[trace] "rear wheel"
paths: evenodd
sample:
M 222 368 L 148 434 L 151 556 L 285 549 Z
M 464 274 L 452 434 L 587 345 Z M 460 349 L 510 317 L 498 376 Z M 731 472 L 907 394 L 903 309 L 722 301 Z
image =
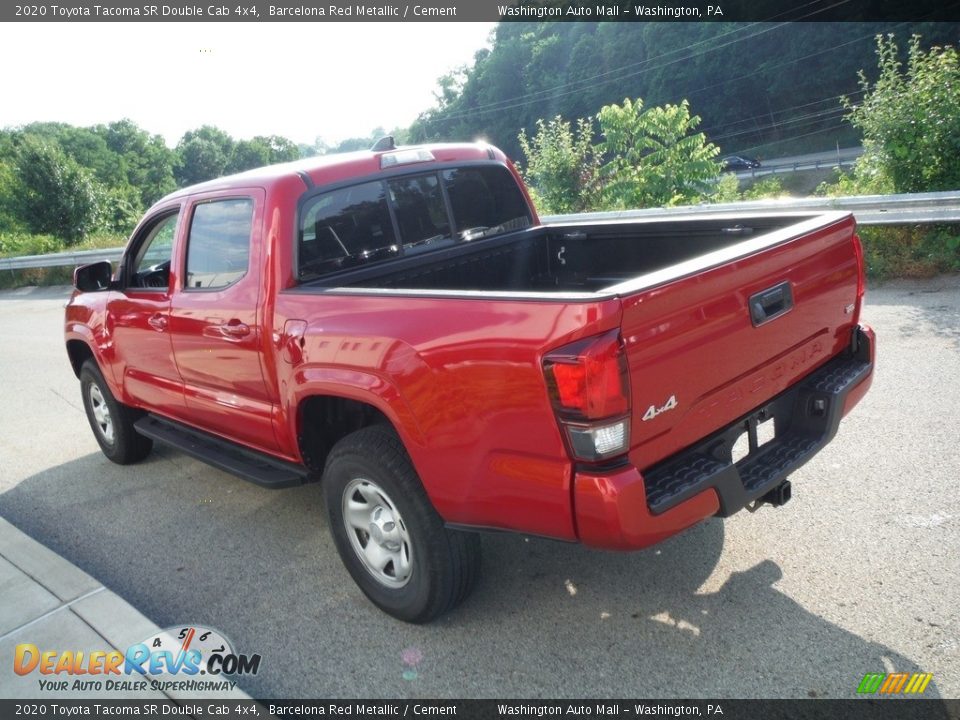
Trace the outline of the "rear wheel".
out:
M 141 413 L 118 402 L 111 393 L 96 362 L 91 359 L 83 364 L 80 375 L 82 398 L 87 417 L 96 439 L 106 457 L 115 463 L 123 465 L 137 462 L 149 455 L 154 441 L 137 433 L 132 425 Z
M 469 594 L 479 574 L 480 558 L 480 537 L 473 533 L 448 530 L 430 502 L 401 442 L 392 429 L 382 426 L 372 426 L 355 432 L 342 439 L 330 452 L 323 478 L 324 492 L 331 531 L 340 556 L 354 580 L 367 597 L 384 611 L 401 620 L 417 623 L 427 622 L 452 609 Z

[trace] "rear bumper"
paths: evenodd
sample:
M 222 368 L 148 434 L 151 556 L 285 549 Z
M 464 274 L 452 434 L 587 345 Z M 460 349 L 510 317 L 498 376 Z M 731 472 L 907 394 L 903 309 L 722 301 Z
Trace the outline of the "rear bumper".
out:
M 619 549 L 639 549 L 660 541 L 712 515 L 729 516 L 775 488 L 826 445 L 836 434 L 841 418 L 864 396 L 873 379 L 875 336 L 871 328 L 862 325 L 854 330 L 850 348 L 775 398 L 693 446 L 641 473 L 632 464 L 606 472 L 577 471 L 574 480 L 574 500 L 578 539 L 589 546 Z M 756 424 L 773 418 L 777 436 L 762 446 L 756 447 Z M 750 454 L 735 463 L 732 456 L 733 444 L 745 432 L 752 437 Z

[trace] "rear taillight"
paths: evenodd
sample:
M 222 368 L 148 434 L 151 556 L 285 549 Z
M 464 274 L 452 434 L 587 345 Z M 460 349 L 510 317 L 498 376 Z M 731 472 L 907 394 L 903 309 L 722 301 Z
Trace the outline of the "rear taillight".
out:
M 862 243 L 858 235 L 854 233 L 853 240 L 858 275 L 857 282 L 857 287 L 856 304 L 854 312 L 853 322 L 858 323 L 860 312 L 865 292 L 865 275 L 866 271 L 864 253 Z
M 577 459 L 591 461 L 603 460 L 625 453 L 629 447 L 629 421 L 630 399 L 626 357 L 617 330 L 582 340 L 550 352 L 544 359 L 544 369 L 549 395 L 558 419 L 565 432 L 571 449 Z

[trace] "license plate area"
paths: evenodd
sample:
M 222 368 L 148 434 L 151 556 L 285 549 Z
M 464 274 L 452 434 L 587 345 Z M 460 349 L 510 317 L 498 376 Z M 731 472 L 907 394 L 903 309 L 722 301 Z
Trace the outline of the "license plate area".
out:
M 731 448 L 732 462 L 738 464 L 752 456 L 776 438 L 776 423 L 774 417 L 768 415 L 766 411 L 761 411 L 756 415 L 746 420 L 743 424 L 743 431 L 734 442 Z

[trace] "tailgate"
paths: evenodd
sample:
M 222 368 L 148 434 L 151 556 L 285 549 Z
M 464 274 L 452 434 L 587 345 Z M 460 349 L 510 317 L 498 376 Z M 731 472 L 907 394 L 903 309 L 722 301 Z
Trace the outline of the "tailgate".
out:
M 632 399 L 631 460 L 641 471 L 711 434 L 774 397 L 848 347 L 859 310 L 857 306 L 859 259 L 854 237 L 855 223 L 851 215 L 831 212 L 743 242 L 615 288 L 623 298 L 622 335 L 627 352 Z

